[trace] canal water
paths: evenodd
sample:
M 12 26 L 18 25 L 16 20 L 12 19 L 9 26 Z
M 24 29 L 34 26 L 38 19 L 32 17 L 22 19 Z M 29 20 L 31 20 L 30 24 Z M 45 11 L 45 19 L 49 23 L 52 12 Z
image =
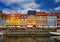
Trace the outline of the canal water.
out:
M 0 37 L 0 42 L 60 42 L 60 36 L 56 36 L 44 37 L 8 37 L 2 36 L 4 37 Z

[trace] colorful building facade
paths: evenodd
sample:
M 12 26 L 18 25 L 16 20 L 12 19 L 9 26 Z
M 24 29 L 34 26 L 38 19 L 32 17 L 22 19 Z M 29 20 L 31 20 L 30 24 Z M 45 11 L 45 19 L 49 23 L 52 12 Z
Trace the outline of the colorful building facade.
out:
M 29 17 L 28 15 L 27 22 L 27 27 L 32 27 L 36 26 L 36 16 L 30 15 Z
M 6 25 L 20 25 L 20 16 L 22 15 L 18 14 L 6 14 Z
M 6 17 L 5 19 L 5 14 L 3 14 L 3 13 L 0 9 L 0 26 L 5 26 L 6 24 L 6 19 L 5 21 Z
M 32 11 L 28 11 L 28 13 L 26 14 L 3 14 L 2 10 L 1 12 L 0 10 L 0 26 L 4 26 L 6 25 L 10 26 L 8 25 L 13 26 L 20 26 L 24 28 L 29 27 L 38 27 L 43 28 L 47 27 L 48 29 L 48 25 L 50 27 L 55 27 L 53 28 L 57 27 L 55 26 L 60 27 L 60 13 L 56 13 L 48 12 L 40 12 Z
M 56 25 L 57 20 L 56 22 L 57 18 L 56 16 L 47 16 L 48 19 L 47 20 L 49 26 L 56 26 L 57 24 Z
M 27 16 L 28 14 L 27 21 L 27 27 L 36 27 L 36 11 L 28 11 Z
M 22 14 L 20 18 L 20 26 L 26 28 L 27 26 L 27 14 Z
M 60 13 L 57 13 L 57 25 L 59 29 L 60 26 Z
M 41 27 L 44 28 L 44 26 L 47 26 L 47 14 L 44 12 L 36 12 L 36 25 L 37 27 Z

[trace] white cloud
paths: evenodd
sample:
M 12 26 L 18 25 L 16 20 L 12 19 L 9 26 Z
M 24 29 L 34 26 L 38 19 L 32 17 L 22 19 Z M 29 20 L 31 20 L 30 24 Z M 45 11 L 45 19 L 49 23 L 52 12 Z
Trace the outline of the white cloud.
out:
M 3 12 L 4 13 L 8 14 L 13 13 L 14 13 L 16 12 L 10 9 L 4 9 Z
M 54 10 L 59 11 L 60 10 L 60 6 L 59 6 L 55 8 L 54 9 Z
M 60 0 L 53 0 L 56 2 L 60 2 Z
M 27 14 L 28 10 L 32 10 L 32 9 L 20 10 L 15 11 L 15 10 L 8 9 L 4 9 L 3 12 L 3 13 L 10 14 L 18 13 L 23 14 Z M 37 12 L 41 12 L 39 11 L 44 12 L 49 12 L 49 11 L 38 9 L 33 9 L 37 11 Z
M 37 7 L 41 6 L 36 3 L 35 4 L 35 0 L 0 0 L 0 1 L 6 5 L 7 6 L 11 6 L 11 9 L 4 9 L 6 12 L 7 10 L 10 11 L 5 13 L 8 13 L 13 10 L 14 10 L 14 14 L 16 11 L 16 13 L 20 13 L 20 9 L 21 11 L 23 8 L 24 11 L 21 13 L 25 13 L 25 10 L 27 11 L 28 10 L 34 9 L 32 10 L 37 9 L 39 8 Z M 19 6 L 14 6 L 17 5 Z
M 22 8 L 27 9 L 34 9 L 38 8 L 39 5 L 35 4 L 37 3 L 32 2 L 28 4 L 23 4 L 24 7 Z
M 10 5 L 12 9 L 12 6 L 13 8 L 18 6 L 14 6 L 15 5 L 19 4 L 17 5 L 20 7 L 22 7 L 24 9 L 36 8 L 39 6 L 39 5 L 35 3 L 35 0 L 0 0 L 1 2 L 8 6 Z
M 5 9 L 4 8 L 3 13 L 10 14 L 18 13 L 23 14 L 27 14 L 27 11 L 29 10 L 15 10 L 17 11 L 9 9 Z
M 29 10 L 17 10 L 17 13 L 23 14 L 27 14 L 27 11 Z
M 2 2 L 7 5 L 9 5 L 13 3 L 18 3 L 25 2 L 27 2 L 25 1 L 30 2 L 30 0 L 0 0 Z

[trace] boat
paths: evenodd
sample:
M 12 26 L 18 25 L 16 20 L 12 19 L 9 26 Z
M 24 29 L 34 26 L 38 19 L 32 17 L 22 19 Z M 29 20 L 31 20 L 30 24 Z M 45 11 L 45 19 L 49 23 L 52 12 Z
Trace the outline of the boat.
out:
M 4 35 L 2 34 L 4 33 L 0 31 L 0 36 Z
M 52 36 L 60 36 L 60 29 L 57 29 L 56 32 L 49 31 L 49 34 Z
M 53 35 L 60 36 L 60 32 L 49 32 L 49 34 L 55 36 Z
M 4 32 L 0 31 L 0 40 L 3 39 L 3 33 Z

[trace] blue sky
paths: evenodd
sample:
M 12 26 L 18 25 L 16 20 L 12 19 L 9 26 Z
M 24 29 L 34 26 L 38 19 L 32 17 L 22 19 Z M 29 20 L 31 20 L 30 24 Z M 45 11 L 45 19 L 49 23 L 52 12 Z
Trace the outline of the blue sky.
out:
M 3 10 L 4 13 L 21 13 L 19 12 L 24 13 L 26 13 L 27 10 L 33 10 L 42 11 L 55 12 L 60 12 L 60 0 L 0 0 L 0 10 Z M 20 11 L 23 10 L 22 12 Z

